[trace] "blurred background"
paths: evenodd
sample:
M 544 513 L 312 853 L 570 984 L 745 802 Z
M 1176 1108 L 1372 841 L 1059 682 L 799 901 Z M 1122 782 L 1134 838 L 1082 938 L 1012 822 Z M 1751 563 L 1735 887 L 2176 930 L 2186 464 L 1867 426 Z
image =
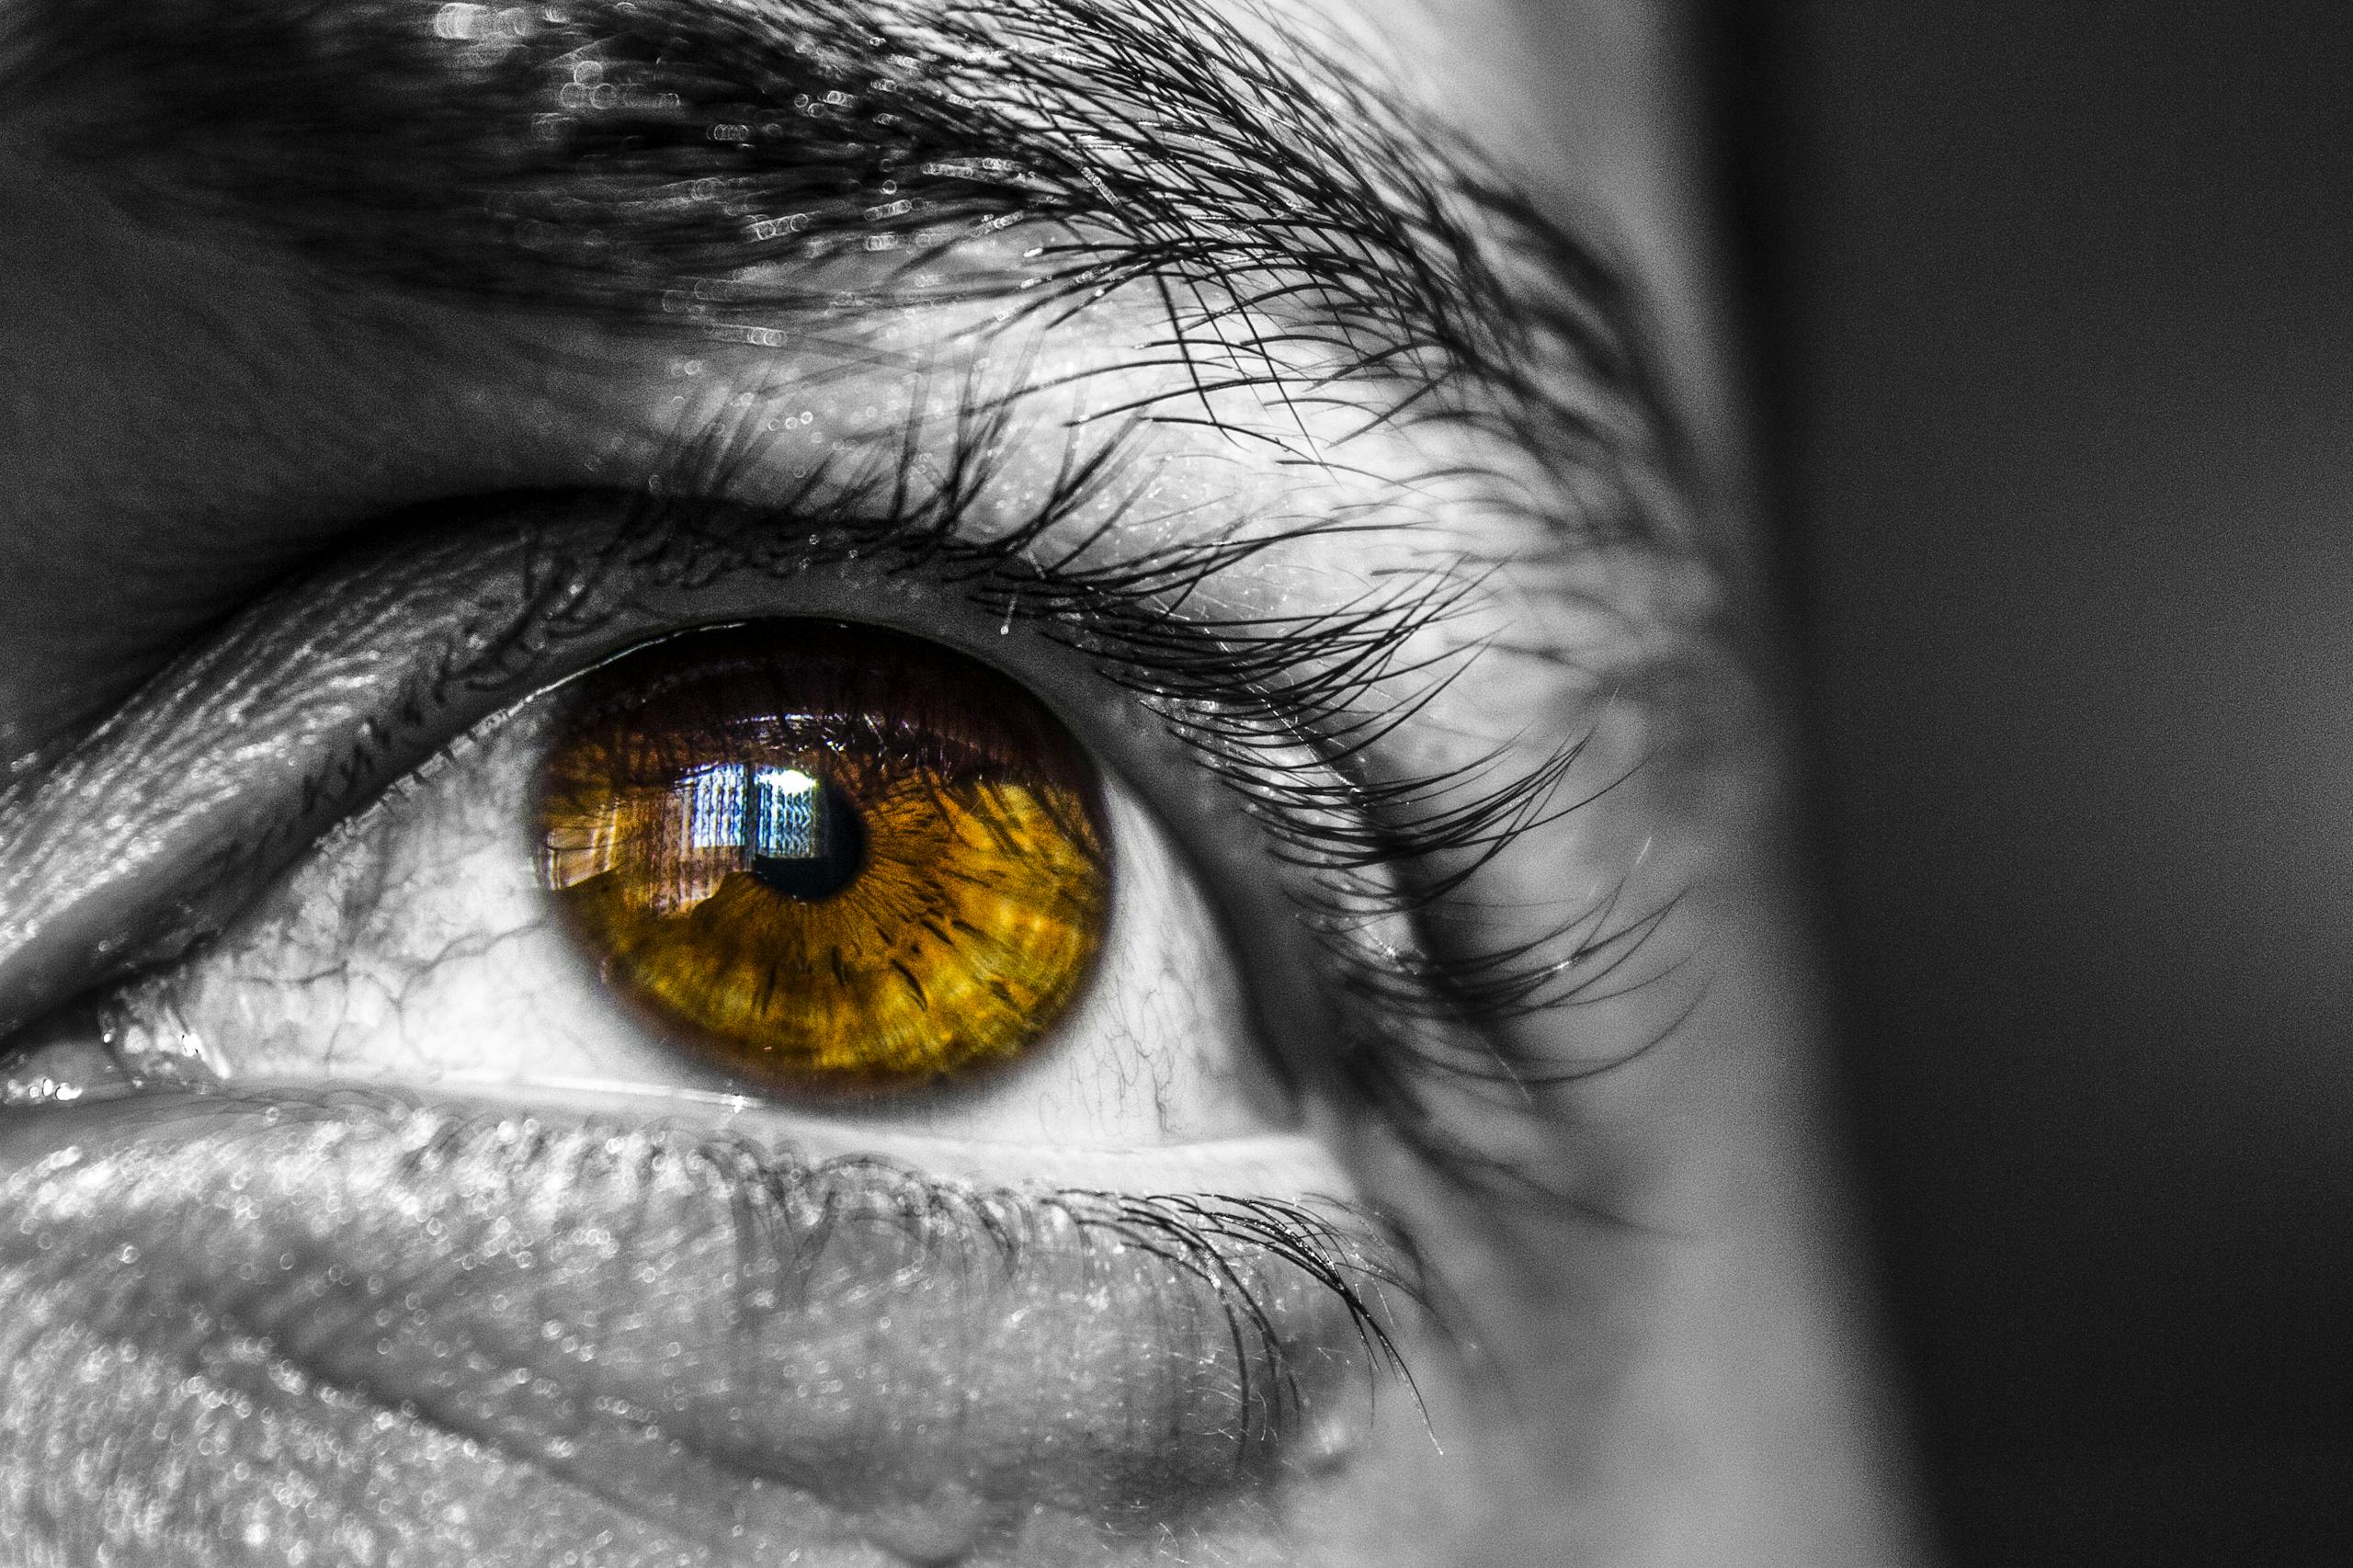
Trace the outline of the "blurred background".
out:
M 1792 0 L 1719 8 L 1712 25 L 1723 177 L 1750 291 L 1771 475 L 1787 525 L 1811 714 L 1824 869 L 1863 1161 L 1938 1524 L 1958 1565 L 2353 1563 L 2353 6 Z

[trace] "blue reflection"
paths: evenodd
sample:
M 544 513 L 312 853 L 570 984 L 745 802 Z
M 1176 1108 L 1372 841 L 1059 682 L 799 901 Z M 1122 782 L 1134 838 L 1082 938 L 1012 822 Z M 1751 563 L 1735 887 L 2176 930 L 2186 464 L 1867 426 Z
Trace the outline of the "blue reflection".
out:
M 752 769 L 752 855 L 760 858 L 790 859 L 815 859 L 824 854 L 819 780 L 797 768 L 761 767 Z
M 739 764 L 714 764 L 690 770 L 680 782 L 680 791 L 684 796 L 688 846 L 699 849 L 740 847 L 744 842 L 746 767 Z

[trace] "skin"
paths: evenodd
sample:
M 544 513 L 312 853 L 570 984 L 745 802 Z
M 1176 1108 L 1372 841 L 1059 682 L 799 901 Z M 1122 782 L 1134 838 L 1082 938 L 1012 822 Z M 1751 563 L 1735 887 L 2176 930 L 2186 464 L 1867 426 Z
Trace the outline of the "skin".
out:
M 1506 640 L 1539 652 L 1445 691 L 1396 743 L 1398 766 L 1469 772 L 1495 747 L 1529 765 L 1589 730 L 1592 803 L 1527 834 L 1480 876 L 1495 910 L 1558 909 L 1566 887 L 1624 885 L 1632 904 L 1680 898 L 1657 946 L 1705 981 L 1638 986 L 1507 1025 L 1532 1057 L 1610 1070 L 1528 1095 L 1433 1089 L 1430 1121 L 1550 1187 L 1506 1200 L 1459 1180 L 1309 1074 L 1272 1142 L 1170 1146 L 986 1102 L 897 1123 L 756 1107 L 719 1116 L 623 1093 L 580 1106 L 517 1074 L 492 1101 L 563 1139 L 591 1112 L 657 1152 L 719 1129 L 777 1157 L 884 1152 L 915 1171 L 996 1185 L 1350 1200 L 1386 1214 L 1421 1256 L 1432 1306 L 1389 1309 L 1421 1401 L 1363 1393 L 1353 1324 L 1261 1258 L 1280 1332 L 1341 1369 L 1312 1383 L 1322 1435 L 1278 1442 L 1256 1490 L 1185 1468 L 1215 1447 L 1155 1378 L 1222 1357 L 1213 1301 L 1131 1260 L 1132 1312 L 1075 1313 L 1060 1276 L 1032 1278 L 1040 1331 L 913 1286 L 894 1319 L 866 1296 L 762 1318 L 759 1365 L 786 1369 L 858 1335 L 882 1390 L 833 1406 L 801 1394 L 664 1460 L 597 1426 L 574 1469 L 557 1475 L 545 1412 L 435 1379 L 435 1335 L 561 1381 L 579 1369 L 527 1342 L 487 1301 L 506 1274 L 426 1304 L 420 1342 L 365 1355 L 332 1293 L 248 1313 L 262 1347 L 398 1419 L 335 1428 L 371 1463 L 301 1470 L 349 1519 L 464 1502 L 490 1561 L 552 1562 L 586 1541 L 608 1560 L 887 1563 L 1138 1562 L 1808 1564 L 1911 1562 L 1824 1125 L 1814 1016 L 1782 846 L 1777 722 L 1740 566 L 1746 540 L 1682 130 L 1687 108 L 1661 17 L 1633 6 L 1545 14 L 1460 7 L 1349 12 L 1472 136 L 1535 170 L 1538 200 L 1612 229 L 1657 314 L 1667 392 L 1695 439 L 1681 508 L 1709 549 L 1688 560 L 1562 560 L 1528 531 L 1438 486 L 1404 512 L 1393 497 L 1448 460 L 1515 472 L 1527 456 L 1468 436 L 1348 435 L 1347 406 L 1305 415 L 1347 463 L 1275 465 L 1238 437 L 1301 416 L 1246 390 L 1220 399 L 1225 434 L 1172 427 L 1143 437 L 1191 528 L 1368 507 L 1382 525 L 1365 539 L 1290 540 L 1221 589 L 1240 608 L 1317 608 L 1452 549 L 1505 563 L 1489 597 L 1414 645 L 1434 658 Z M 91 192 L 22 134 L 0 165 L 0 380 L 9 389 L 0 445 L 0 734 L 15 765 L 5 932 L 28 952 L 76 912 L 126 907 L 108 882 L 106 781 L 131 752 L 73 747 L 110 713 L 146 770 L 223 819 L 298 743 L 222 753 L 223 720 L 179 722 L 141 687 L 183 647 L 244 649 L 171 687 L 332 723 L 311 676 L 328 665 L 360 683 L 436 598 L 423 585 L 235 618 L 295 565 L 385 543 L 370 524 L 394 507 L 511 488 L 625 484 L 739 393 L 815 415 L 804 443 L 887 450 L 922 390 L 852 354 L 687 342 L 364 290 L 328 294 L 264 243 L 219 226 L 157 222 Z M 74 1321 L 143 1352 L 75 1394 L 51 1340 L 0 1340 L 28 1389 L 1 1421 L 14 1490 L 97 1509 L 142 1494 L 129 1472 L 45 1492 L 28 1471 L 179 1410 L 157 1364 L 234 1376 L 223 1318 L 242 1263 L 428 1279 L 456 1231 L 512 1217 L 551 1258 L 575 1245 L 590 1201 L 633 1202 L 575 1168 L 552 1216 L 496 1132 L 436 1187 L 398 1164 L 402 1140 L 456 1098 L 426 1088 L 384 1111 L 240 1095 L 195 1125 L 168 1096 L 0 1113 L 0 1167 L 20 1231 L 66 1244 L 7 1255 L 20 1321 Z M 1148 801 L 1221 917 L 1230 954 L 1157 956 L 1172 989 L 1282 950 L 1284 919 L 1192 763 L 1109 718 L 1087 736 Z M 1079 365 L 1106 402 L 1165 372 L 1123 362 L 1151 322 L 1113 301 L 981 359 L 951 313 L 858 324 L 860 348 L 933 349 L 973 385 Z M 725 1332 L 692 1306 L 729 1218 L 723 1181 L 687 1154 L 653 1256 L 689 1361 Z M 613 637 L 726 614 L 825 613 L 880 590 L 832 569 L 725 584 L 691 603 L 640 595 Z M 887 602 L 897 623 L 1020 667 L 1069 712 L 1106 699 L 1025 629 L 1003 645 L 953 597 L 910 586 Z M 662 1397 L 662 1359 L 597 1313 L 649 1286 L 589 1260 L 540 1305 Z M 987 1443 L 1032 1456 L 983 1497 L 962 1485 L 969 1454 L 916 1440 L 904 1406 L 944 1387 L 988 1413 Z M 1096 1435 L 1139 1413 L 1180 1433 L 1120 1458 L 1142 1481 L 1100 1482 L 1040 1437 L 1061 1407 Z M 220 1562 L 297 1562 L 298 1514 L 208 1548 Z M 789 492 L 790 442 L 730 478 L 730 496 L 756 504 Z M 904 1238 L 838 1243 L 845 1278 L 892 1278 Z M 187 1415 L 260 1471 L 301 1467 L 243 1426 Z M 262 1379 L 251 1397 L 285 1422 L 344 1420 Z M 204 1196 L 242 1172 L 255 1212 L 197 1222 Z M 1051 467 L 1043 403 L 1006 492 Z M 282 885 L 227 946 L 301 915 Z M 450 1207 L 430 1243 L 396 1220 L 402 1199 Z M 405 1561 L 456 1562 L 456 1535 L 419 1531 Z M 449 1019 L 514 977 L 450 989 Z M 491 1458 L 452 1460 L 447 1432 L 481 1437 Z M 1131 1528 L 1135 1497 L 1176 1536 Z M 1613 698 L 1669 665 L 1688 678 Z M 1258 1004 L 1284 1035 L 1274 979 Z M 134 1285 L 105 1261 L 142 1256 Z

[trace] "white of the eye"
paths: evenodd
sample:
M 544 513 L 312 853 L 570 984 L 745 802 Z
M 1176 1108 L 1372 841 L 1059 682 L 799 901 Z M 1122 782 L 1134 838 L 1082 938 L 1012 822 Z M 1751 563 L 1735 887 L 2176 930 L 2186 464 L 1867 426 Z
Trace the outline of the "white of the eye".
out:
M 1022 1062 L 951 1094 L 920 1096 L 839 1114 L 769 1115 L 765 1101 L 664 1046 L 613 1000 L 540 892 L 531 817 L 534 768 L 551 737 L 548 705 L 527 705 L 422 769 L 377 807 L 323 841 L 222 938 L 131 1004 L 169 1008 L 234 1077 L 253 1081 L 369 1081 L 529 1100 L 535 1095 L 630 1095 L 675 1113 L 844 1127 L 862 1142 L 910 1136 L 996 1149 L 1138 1150 L 1266 1135 L 1282 1123 L 1232 953 L 1197 881 L 1147 808 L 1115 779 L 1106 789 L 1115 868 L 1112 916 L 1096 972 L 1051 1038 Z M 807 815 L 819 783 L 800 771 L 725 765 L 679 792 L 690 840 L 790 839 L 795 804 Z

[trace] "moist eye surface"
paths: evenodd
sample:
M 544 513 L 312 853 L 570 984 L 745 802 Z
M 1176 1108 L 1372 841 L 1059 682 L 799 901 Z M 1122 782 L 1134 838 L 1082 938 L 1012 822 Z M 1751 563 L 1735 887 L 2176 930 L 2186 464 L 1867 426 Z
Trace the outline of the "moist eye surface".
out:
M 663 1038 L 731 1074 L 790 1096 L 885 1092 L 984 1072 L 1027 1054 L 1067 1010 L 1092 970 L 1111 904 L 1101 788 L 1084 749 L 1019 686 L 972 660 L 914 637 L 829 620 L 767 620 L 676 636 L 624 656 L 584 677 L 546 757 L 539 798 L 542 876 L 568 931 L 611 990 Z

